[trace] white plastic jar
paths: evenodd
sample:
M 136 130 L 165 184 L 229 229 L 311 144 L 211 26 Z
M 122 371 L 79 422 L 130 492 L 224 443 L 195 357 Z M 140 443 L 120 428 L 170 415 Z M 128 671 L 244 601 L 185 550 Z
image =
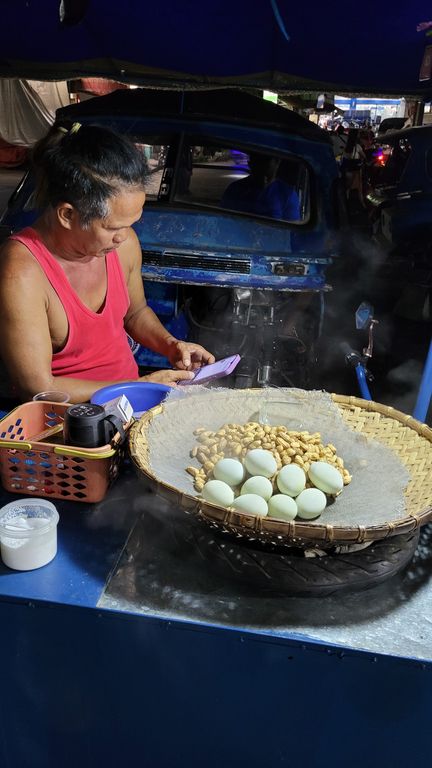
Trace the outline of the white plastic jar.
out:
M 55 556 L 57 552 L 57 527 L 59 516 L 56 507 L 47 499 L 22 499 L 9 503 L 0 509 L 0 549 L 1 557 L 5 565 L 12 569 L 23 571 L 39 568 L 50 562 Z

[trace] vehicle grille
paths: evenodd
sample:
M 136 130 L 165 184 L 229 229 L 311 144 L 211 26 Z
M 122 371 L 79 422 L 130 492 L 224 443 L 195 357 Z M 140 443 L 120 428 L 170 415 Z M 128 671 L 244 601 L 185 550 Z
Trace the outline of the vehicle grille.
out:
M 142 251 L 143 264 L 164 268 L 175 268 L 199 270 L 222 272 L 227 273 L 250 274 L 251 270 L 250 258 L 233 258 L 210 256 L 206 256 L 199 254 L 195 255 L 167 252 L 162 253 L 150 251 Z

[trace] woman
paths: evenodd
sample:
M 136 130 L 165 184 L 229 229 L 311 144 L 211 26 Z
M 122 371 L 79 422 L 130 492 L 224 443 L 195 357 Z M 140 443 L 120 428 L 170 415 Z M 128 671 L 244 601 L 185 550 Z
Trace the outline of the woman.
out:
M 341 172 L 344 180 L 345 188 L 348 199 L 350 198 L 352 192 L 357 192 L 360 203 L 364 209 L 366 207 L 363 194 L 363 170 L 365 159 L 365 154 L 360 142 L 359 133 L 359 129 L 350 129 L 342 160 Z
M 214 361 L 214 356 L 199 345 L 176 339 L 161 323 L 146 301 L 141 274 L 142 260 L 141 247 L 132 225 L 141 218 L 145 197 L 146 160 L 136 146 L 127 139 L 105 128 L 75 123 L 69 128 L 56 126 L 36 147 L 33 156 L 40 216 L 33 225 L 10 237 L 2 247 L 0 255 L 0 354 L 7 368 L 15 392 L 25 401 L 40 391 L 68 391 L 72 402 L 86 402 L 97 389 L 119 381 L 142 380 L 159 382 L 174 386 L 180 381 L 193 378 L 193 369 Z M 129 346 L 128 335 L 134 340 L 165 356 L 173 367 L 141 377 Z

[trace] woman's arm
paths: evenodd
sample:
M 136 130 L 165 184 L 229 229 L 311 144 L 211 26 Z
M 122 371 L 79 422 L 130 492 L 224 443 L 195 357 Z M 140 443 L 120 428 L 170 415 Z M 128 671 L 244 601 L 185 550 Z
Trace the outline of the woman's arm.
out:
M 198 344 L 179 341 L 163 326 L 152 309 L 148 305 L 145 297 L 141 274 L 142 258 L 140 244 L 135 233 L 132 229 L 128 238 L 118 250 L 125 275 L 130 299 L 130 307 L 125 319 L 125 329 L 132 338 L 141 344 L 167 357 L 173 365 L 181 369 L 195 368 L 205 364 L 214 362 L 214 356 Z

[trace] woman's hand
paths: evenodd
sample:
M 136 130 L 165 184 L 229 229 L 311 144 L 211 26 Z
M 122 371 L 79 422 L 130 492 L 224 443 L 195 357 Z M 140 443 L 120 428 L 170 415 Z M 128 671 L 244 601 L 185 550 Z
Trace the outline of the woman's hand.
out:
M 215 362 L 215 357 L 200 345 L 192 342 L 180 341 L 174 338 L 169 341 L 169 346 L 167 354 L 168 358 L 173 366 L 177 369 L 185 371 L 190 371 Z
M 163 384 L 173 387 L 175 387 L 179 381 L 185 381 L 193 379 L 194 375 L 191 371 L 164 369 L 141 377 L 138 381 L 147 382 L 151 382 Z

